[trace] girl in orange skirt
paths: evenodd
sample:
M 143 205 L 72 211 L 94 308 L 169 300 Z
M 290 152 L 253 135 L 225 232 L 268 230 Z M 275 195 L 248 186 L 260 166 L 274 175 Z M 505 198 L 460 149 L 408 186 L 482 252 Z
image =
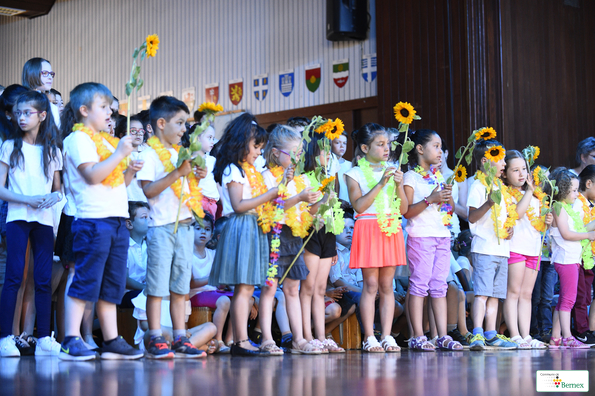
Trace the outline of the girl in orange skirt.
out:
M 393 285 L 395 266 L 406 265 L 406 258 L 403 234 L 401 228 L 401 214 L 407 211 L 408 203 L 402 184 L 403 174 L 397 167 L 385 167 L 390 151 L 390 140 L 385 128 L 377 124 L 369 123 L 353 133 L 352 137 L 356 145 L 356 158 L 361 157 L 350 171 L 344 173 L 351 203 L 357 213 L 351 253 L 350 268 L 361 268 L 364 283 L 360 306 L 361 316 L 365 338 L 363 350 L 369 352 L 399 352 L 400 348 L 390 334 L 393 321 L 395 303 Z M 373 327 L 376 293 L 379 293 L 379 310 L 381 318 L 381 343 L 375 338 Z

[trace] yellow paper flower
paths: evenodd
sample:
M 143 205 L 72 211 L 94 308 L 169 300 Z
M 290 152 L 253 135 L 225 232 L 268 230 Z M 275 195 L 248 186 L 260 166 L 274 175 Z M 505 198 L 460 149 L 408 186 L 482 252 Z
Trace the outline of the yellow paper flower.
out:
M 155 34 L 153 35 L 149 35 L 146 39 L 146 44 L 147 48 L 146 49 L 146 53 L 148 57 L 153 57 L 155 56 L 158 49 L 159 40 L 158 36 Z
M 489 160 L 495 163 L 499 162 L 500 160 L 504 159 L 505 155 L 505 152 L 502 146 L 493 146 L 489 148 L 488 148 L 485 154 L 485 157 Z
M 394 106 L 395 118 L 401 123 L 406 124 L 410 124 L 413 120 L 416 113 L 412 105 L 406 102 L 399 102 Z
M 463 182 L 466 180 L 467 176 L 467 172 L 465 167 L 461 165 L 459 165 L 457 169 L 455 171 L 455 181 L 459 183 Z
M 344 130 L 344 126 L 343 122 L 339 119 L 337 118 L 333 123 L 332 121 L 333 128 L 329 129 L 326 130 L 325 137 L 331 141 L 341 136 Z M 334 128 L 334 133 L 333 131 Z
M 486 128 L 482 128 L 476 132 L 475 137 L 476 140 L 485 139 L 483 140 L 488 140 L 496 138 L 497 134 L 495 130 L 493 128 L 489 127 L 484 127 Z
M 222 105 L 218 104 L 217 105 L 211 102 L 204 102 L 199 106 L 198 111 L 201 112 L 209 111 L 215 113 L 223 111 L 223 109 Z

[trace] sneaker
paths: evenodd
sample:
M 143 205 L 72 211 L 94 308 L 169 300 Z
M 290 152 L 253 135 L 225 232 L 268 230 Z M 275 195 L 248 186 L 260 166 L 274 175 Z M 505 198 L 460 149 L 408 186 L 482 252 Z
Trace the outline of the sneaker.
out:
M 510 339 L 501 334 L 497 334 L 496 336 L 491 339 L 485 339 L 486 346 L 492 349 L 498 349 L 513 350 L 518 348 L 518 345 L 510 340 Z
M 466 338 L 462 335 L 458 329 L 459 328 L 456 328 L 450 332 L 448 332 L 448 334 L 453 340 L 458 342 L 462 345 L 464 349 L 469 349 L 469 343 Z
M 81 338 L 79 337 L 67 337 L 61 346 L 59 357 L 61 360 L 72 361 L 83 361 L 96 359 L 96 353 L 86 348 Z
M 547 344 L 550 342 L 552 333 L 551 329 L 543 331 L 541 334 L 539 338 L 541 341 Z
M 145 354 L 143 352 L 136 349 L 126 343 L 122 336 L 118 336 L 116 339 L 109 343 L 104 342 L 101 355 L 101 358 L 107 360 L 133 360 L 142 358 Z
M 32 342 L 36 344 L 33 337 L 28 336 L 26 332 L 23 332 L 19 337 L 15 337 L 15 344 L 19 351 L 21 356 L 31 356 L 35 354 L 36 349 L 35 345 L 31 345 L 28 341 L 28 337 L 32 339 Z
M 197 358 L 206 357 L 206 353 L 204 351 L 200 350 L 193 345 L 187 337 L 183 336 L 178 338 L 178 340 L 174 343 L 172 348 L 175 354 L 175 358 L 183 358 L 190 359 Z
M 483 335 L 481 334 L 476 334 L 471 338 L 469 343 L 470 345 L 470 350 L 473 351 L 482 351 L 486 349 L 486 341 Z
M 590 347 L 595 345 L 595 336 L 592 331 L 587 331 L 576 335 L 575 338 L 582 343 Z
M 21 356 L 20 352 L 15 343 L 15 337 L 12 335 L 10 335 L 1 339 L 0 340 L 0 357 L 19 357 Z
M 48 336 L 38 339 L 37 345 L 35 349 L 35 356 L 58 356 L 60 353 L 60 344 L 55 340 L 53 331 L 50 336 Z
M 401 333 L 399 333 L 395 338 L 396 341 L 398 346 L 402 348 L 409 348 L 409 339 L 406 339 L 404 335 Z
M 174 359 L 174 351 L 170 350 L 164 337 L 162 336 L 158 336 L 156 337 L 152 337 L 147 347 L 146 354 L 148 358 L 155 359 Z

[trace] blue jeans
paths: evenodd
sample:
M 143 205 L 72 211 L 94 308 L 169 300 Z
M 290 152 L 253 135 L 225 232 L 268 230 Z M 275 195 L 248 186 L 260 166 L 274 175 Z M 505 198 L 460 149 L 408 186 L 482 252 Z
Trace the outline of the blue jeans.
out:
M 543 333 L 552 330 L 552 311 L 551 304 L 554 294 L 554 287 L 557 282 L 558 276 L 551 261 L 542 261 L 540 270 L 538 273 L 532 295 L 532 305 L 531 328 L 531 332 L 536 333 Z

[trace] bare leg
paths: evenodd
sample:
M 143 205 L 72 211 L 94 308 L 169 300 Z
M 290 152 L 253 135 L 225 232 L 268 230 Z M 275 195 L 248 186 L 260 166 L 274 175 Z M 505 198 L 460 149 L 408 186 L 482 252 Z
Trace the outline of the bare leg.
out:
M 297 345 L 304 339 L 303 333 L 302 314 L 299 292 L 300 281 L 286 278 L 283 284 L 283 291 L 285 298 L 286 310 L 293 338 Z
M 146 303 L 146 310 L 149 327 L 149 330 L 157 330 L 161 329 L 161 325 L 160 321 L 161 315 L 161 303 L 162 297 L 152 296 L 148 295 Z
M 408 294 L 408 308 L 409 316 L 412 328 L 411 337 L 420 337 L 424 335 L 423 328 L 423 323 L 424 297 L 416 296 Z
M 272 318 L 273 304 L 276 291 L 277 287 L 277 280 L 275 279 L 272 286 L 264 286 L 261 290 L 260 300 L 259 307 L 259 320 L 260 328 L 262 332 L 262 339 L 261 344 L 264 344 L 265 342 L 273 340 L 271 326 L 272 328 Z
M 485 330 L 489 331 L 492 330 L 496 330 L 496 324 L 498 310 L 499 298 L 489 297 L 486 304 L 486 310 L 485 319 L 486 325 Z
M 530 269 L 525 267 L 525 274 L 523 279 L 523 283 L 521 287 L 521 293 L 519 298 L 518 313 L 519 320 L 518 320 L 520 335 L 524 338 L 530 335 L 530 327 L 532 306 L 531 303 L 532 294 L 535 283 L 537 277 L 538 271 Z
M 561 336 L 561 328 L 559 311 L 556 308 L 554 311 L 552 323 L 552 338 L 560 338 Z
M 435 319 L 432 303 L 430 303 L 430 300 L 429 296 L 426 300 L 427 306 L 427 312 L 428 320 L 430 328 L 430 338 L 432 339 L 438 336 L 438 332 Z
M 392 287 L 396 267 L 392 266 L 390 267 L 386 267 L 380 268 L 378 284 L 380 297 L 379 298 L 379 307 L 381 323 L 381 341 L 387 336 L 391 334 L 395 309 L 395 300 L 393 286 Z
M 231 318 L 233 326 L 234 340 L 236 343 L 242 341 L 239 345 L 240 347 L 251 350 L 257 350 L 257 348 L 253 347 L 248 341 L 247 327 L 251 304 L 250 304 L 254 290 L 254 286 L 250 285 L 241 284 L 235 286 L 234 294 L 231 306 Z
M 185 321 L 185 307 L 186 295 L 170 292 L 170 313 L 172 321 L 173 330 L 186 330 Z
M 486 313 L 488 296 L 475 296 L 474 302 L 472 308 L 472 316 L 473 324 L 474 328 L 484 328 L 483 324 Z
M 518 309 L 521 290 L 525 273 L 525 261 L 520 262 L 508 265 L 508 277 L 507 296 L 503 306 L 504 316 L 511 338 L 515 337 L 520 335 L 519 330 L 518 321 L 519 313 Z M 529 314 L 529 320 L 530 318 L 530 312 Z
M 97 314 L 100 322 L 104 340 L 108 341 L 114 339 L 118 336 L 117 321 L 117 314 L 116 305 L 112 303 L 107 302 L 103 300 L 99 299 L 96 305 L 97 310 Z
M 210 340 L 214 338 L 218 330 L 214 324 L 210 322 L 208 322 L 187 330 L 191 335 L 189 339 L 192 344 L 197 348 L 206 350 L 207 345 Z
M 324 298 L 326 291 L 326 287 L 331 265 L 332 258 L 326 258 L 321 260 L 320 258 L 318 271 L 316 275 L 314 294 L 312 300 L 312 316 L 314 328 L 314 337 L 321 341 L 324 341 L 326 337 L 325 328 L 325 303 Z
M 466 293 L 460 289 L 458 292 L 458 304 L 459 304 L 457 324 L 459 331 L 464 337 L 469 331 L 467 327 L 466 314 Z
M 448 285 L 446 300 L 447 298 L 447 330 L 452 330 L 456 327 L 459 310 L 459 290 L 456 284 L 451 282 Z
M 428 305 L 432 307 L 433 315 L 437 329 L 437 335 L 440 337 L 447 335 L 447 300 L 445 296 L 440 298 L 431 298 L 430 300 L 431 304 Z
M 223 296 L 218 298 L 216 302 L 216 309 L 213 315 L 213 322 L 217 329 L 215 338 L 219 341 L 223 341 L 223 331 L 226 319 L 229 312 L 231 302 L 228 296 Z
M 325 328 L 326 335 L 327 334 L 329 334 L 337 327 L 342 323 L 351 315 L 355 312 L 356 307 L 354 304 L 347 312 L 347 313 L 331 321 L 327 321 Z
M 316 276 L 318 272 L 320 258 L 304 249 L 304 259 L 309 272 L 309 273 L 306 279 L 301 281 L 301 286 L 299 294 L 302 312 L 303 331 L 303 335 L 306 340 L 310 342 L 313 338 L 312 329 L 312 303 L 313 299 Z

